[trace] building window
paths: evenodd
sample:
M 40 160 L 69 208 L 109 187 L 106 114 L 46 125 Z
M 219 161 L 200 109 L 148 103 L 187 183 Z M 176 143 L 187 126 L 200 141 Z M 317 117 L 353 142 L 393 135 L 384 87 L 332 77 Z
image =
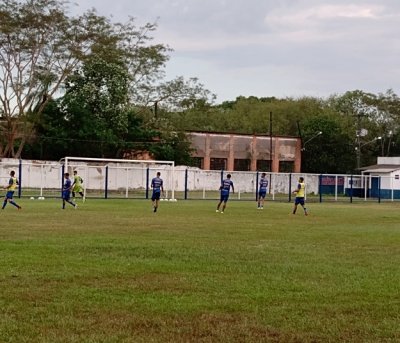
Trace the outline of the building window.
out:
M 250 171 L 250 167 L 251 161 L 248 159 L 234 159 L 234 170 L 237 171 Z
M 257 171 L 267 172 L 271 172 L 272 170 L 272 161 L 270 160 L 257 160 Z
M 280 161 L 279 164 L 279 172 L 288 173 L 292 173 L 294 170 L 294 162 L 292 161 Z
M 196 167 L 202 169 L 204 168 L 204 158 L 200 157 L 192 157 L 192 161 L 191 165 L 194 167 Z
M 227 168 L 227 159 L 225 158 L 210 158 L 210 170 L 226 170 Z

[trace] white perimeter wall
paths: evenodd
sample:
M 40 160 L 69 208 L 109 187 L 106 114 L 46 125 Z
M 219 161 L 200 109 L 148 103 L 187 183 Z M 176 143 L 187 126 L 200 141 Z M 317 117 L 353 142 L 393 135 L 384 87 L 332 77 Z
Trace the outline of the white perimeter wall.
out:
M 146 189 L 147 173 L 147 165 L 130 165 L 109 163 L 101 165 L 91 165 L 81 162 L 79 166 L 72 164 L 67 171 L 72 175 L 73 170 L 78 170 L 79 175 L 84 179 L 84 188 L 92 190 L 105 190 L 106 166 L 108 164 L 108 182 L 107 186 L 109 190 L 125 190 Z M 160 165 L 149 165 L 149 179 L 155 176 L 156 172 L 160 170 L 164 183 L 165 190 L 185 191 L 185 174 L 187 169 L 187 185 L 189 191 L 214 191 L 219 189 L 221 178 L 221 171 L 207 171 L 196 168 L 188 168 L 184 166 L 175 167 L 174 174 L 170 166 Z M 62 181 L 62 164 L 54 161 L 21 160 L 22 173 L 21 184 L 22 188 L 49 189 L 60 190 Z M 277 174 L 267 174 L 271 187 L 271 193 L 282 193 L 286 194 L 291 190 L 295 189 L 299 176 L 304 176 L 307 187 L 307 194 L 318 194 L 319 180 L 319 174 L 292 174 L 276 173 Z M 257 172 L 231 172 L 236 192 L 254 192 L 257 187 Z M 18 178 L 20 161 L 13 159 L 1 159 L 0 164 L 0 185 L 7 185 L 10 171 L 14 169 Z M 400 189 L 400 179 L 396 179 L 397 172 L 382 178 L 381 188 L 386 189 Z M 360 187 L 362 181 L 356 176 L 353 176 L 353 187 Z M 345 187 L 349 187 L 350 176 L 345 175 Z M 222 175 L 226 177 L 227 171 Z

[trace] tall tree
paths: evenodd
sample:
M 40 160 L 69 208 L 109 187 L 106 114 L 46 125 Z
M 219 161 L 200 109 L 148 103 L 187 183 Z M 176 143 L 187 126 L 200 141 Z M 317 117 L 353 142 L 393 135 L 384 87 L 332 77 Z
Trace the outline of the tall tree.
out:
M 41 115 L 48 101 L 66 89 L 66 94 L 59 112 L 74 126 L 73 116 L 78 116 L 81 127 L 76 130 L 95 140 L 106 141 L 109 148 L 111 142 L 119 149 L 123 148 L 120 138 L 128 133 L 127 106 L 141 108 L 146 112 L 148 107 L 161 103 L 176 108 L 187 108 L 192 103 L 211 95 L 195 78 L 185 81 L 182 77 L 163 83 L 165 65 L 169 58 L 167 54 L 170 50 L 165 44 L 151 44 L 152 34 L 157 25 L 149 23 L 141 27 L 136 27 L 134 18 L 130 18 L 124 23 L 113 23 L 110 19 L 97 15 L 95 10 L 89 11 L 78 17 L 67 16 L 68 0 L 5 0 L 0 5 L 0 130 L 2 134 L 0 138 L 0 156 L 19 157 L 28 137 L 33 136 L 34 126 L 40 121 Z M 66 88 L 62 88 L 66 80 Z M 45 127 L 42 122 L 41 130 Z
M 352 144 L 352 138 L 344 130 L 339 116 L 335 115 L 328 115 L 322 114 L 317 116 L 308 118 L 302 121 L 302 134 L 303 138 L 302 161 L 302 171 L 312 173 L 328 173 L 332 174 L 339 173 L 345 173 L 353 171 L 355 167 L 355 152 Z
M 19 157 L 28 136 L 32 134 L 32 127 L 29 116 L 41 114 L 49 99 L 53 97 L 60 88 L 63 82 L 71 72 L 90 51 L 92 45 L 109 27 L 105 19 L 96 15 L 93 11 L 89 11 L 78 17 L 67 17 L 67 3 L 61 0 L 3 0 L 0 4 L 0 103 L 2 108 L 0 148 L 0 156 Z
M 399 109 L 400 101 L 398 97 L 392 90 L 388 90 L 384 93 L 374 94 L 358 90 L 346 92 L 342 95 L 337 95 L 330 97 L 327 101 L 346 125 L 348 134 L 353 138 L 353 147 L 357 152 L 358 164 L 363 165 L 376 163 L 376 156 L 389 156 L 400 151 L 396 143 L 399 139 L 400 117 Z M 361 151 L 361 148 L 362 146 L 366 146 Z
M 84 64 L 81 69 L 76 71 L 74 74 L 67 78 L 66 87 L 66 93 L 62 101 L 62 109 L 66 118 L 70 121 L 70 125 L 75 128 L 76 136 L 101 142 L 93 152 L 101 156 L 109 155 L 108 151 L 113 145 L 115 151 L 119 145 L 119 137 L 128 131 L 128 73 L 125 67 L 119 64 L 105 61 L 94 54 Z

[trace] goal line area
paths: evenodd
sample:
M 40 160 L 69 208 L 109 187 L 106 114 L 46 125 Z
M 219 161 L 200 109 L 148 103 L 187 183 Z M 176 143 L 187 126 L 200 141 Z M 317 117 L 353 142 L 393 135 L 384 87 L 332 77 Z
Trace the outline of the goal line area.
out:
M 67 171 L 73 179 L 74 170 L 83 179 L 82 190 L 86 198 L 119 199 L 151 199 L 151 181 L 159 171 L 164 182 L 165 200 L 212 200 L 219 199 L 219 189 L 221 182 L 228 173 L 232 174 L 235 192 L 230 195 L 230 200 L 249 200 L 253 201 L 257 198 L 261 172 L 243 171 L 207 170 L 186 166 L 176 166 L 173 161 L 112 159 L 81 157 L 65 157 L 58 161 L 4 159 L 0 160 L 0 183 L 4 188 L 9 184 L 10 174 L 13 170 L 19 182 L 19 186 L 15 193 L 16 197 L 30 197 L 60 198 L 64 181 L 63 176 Z M 321 202 L 332 201 L 336 202 L 395 201 L 400 201 L 400 180 L 397 176 L 390 176 L 330 174 L 292 173 L 277 173 L 265 172 L 268 180 L 268 199 L 275 201 L 293 201 L 293 191 L 298 185 L 298 180 L 300 176 L 304 178 L 306 186 L 305 193 L 306 200 L 312 202 Z M 0 193 L 0 197 L 4 197 L 5 192 Z
M 142 160 L 91 158 L 73 157 L 68 156 L 60 160 L 63 166 L 64 172 L 68 172 L 71 176 L 75 170 L 83 180 L 82 185 L 85 196 L 102 196 L 103 193 L 105 198 L 116 196 L 120 197 L 139 196 L 148 198 L 151 186 L 151 179 L 156 176 L 157 172 L 161 173 L 167 198 L 171 200 L 175 200 L 175 165 L 174 161 L 155 160 Z

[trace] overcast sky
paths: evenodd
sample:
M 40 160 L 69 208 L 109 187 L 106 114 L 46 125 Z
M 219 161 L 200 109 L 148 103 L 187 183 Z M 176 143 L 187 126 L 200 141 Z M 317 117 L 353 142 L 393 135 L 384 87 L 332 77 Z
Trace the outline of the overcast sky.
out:
M 79 0 L 79 11 L 94 7 L 100 15 L 111 16 L 117 21 L 126 21 L 129 15 L 137 18 L 138 25 L 157 21 L 158 27 L 154 39 L 173 48 L 166 70 L 168 80 L 177 76 L 196 77 L 208 89 L 217 95 L 217 103 L 234 99 L 238 96 L 279 97 L 298 97 L 304 95 L 322 97 L 357 89 L 378 94 L 392 88 L 396 94 L 400 94 L 400 0 L 203 0 Z

